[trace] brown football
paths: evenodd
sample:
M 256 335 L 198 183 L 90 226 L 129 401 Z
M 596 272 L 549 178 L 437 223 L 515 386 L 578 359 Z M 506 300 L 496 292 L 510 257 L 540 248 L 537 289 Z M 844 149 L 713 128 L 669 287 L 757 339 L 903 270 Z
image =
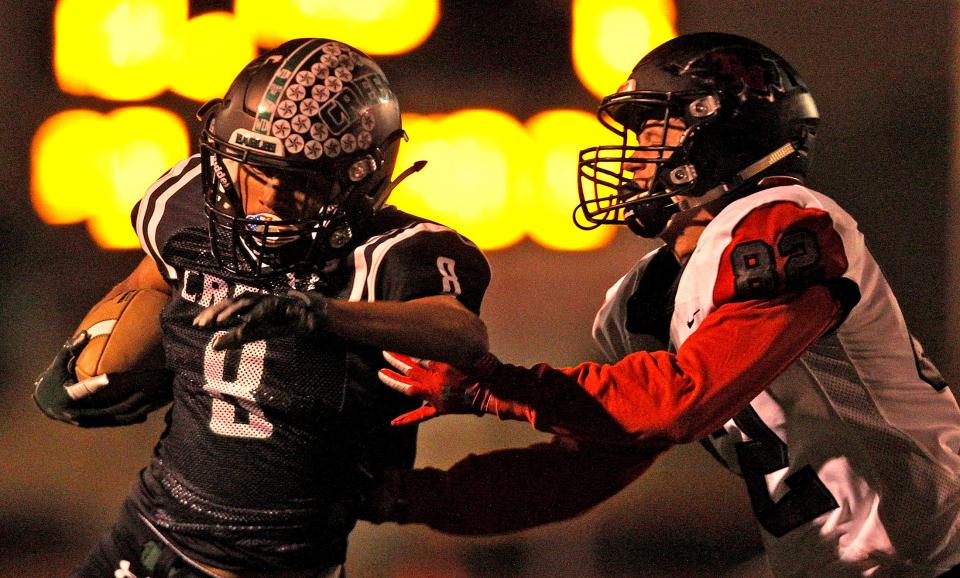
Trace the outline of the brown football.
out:
M 169 297 L 166 293 L 152 289 L 140 289 L 123 293 L 95 305 L 82 321 L 74 335 L 86 330 L 91 338 L 78 356 L 75 367 L 75 373 L 78 380 L 102 374 L 109 374 L 134 370 L 141 371 L 159 369 L 164 367 L 159 316 Z

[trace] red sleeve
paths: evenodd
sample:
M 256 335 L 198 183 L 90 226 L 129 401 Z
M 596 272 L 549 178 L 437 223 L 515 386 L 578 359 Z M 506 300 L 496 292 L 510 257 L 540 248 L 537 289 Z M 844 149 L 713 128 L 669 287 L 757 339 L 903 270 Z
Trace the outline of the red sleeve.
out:
M 802 291 L 790 292 L 774 299 L 755 300 L 727 303 L 711 313 L 675 354 L 667 352 L 634 352 L 612 366 L 587 362 L 572 368 L 554 369 L 542 363 L 530 369 L 502 364 L 481 380 L 500 401 L 501 412 L 531 422 L 538 429 L 569 434 L 586 439 L 657 446 L 694 441 L 714 431 L 742 409 L 841 317 L 841 307 L 825 286 L 815 285 Z
M 848 262 L 841 237 L 836 231 L 830 214 L 820 209 L 802 208 L 791 202 L 781 201 L 760 206 L 749 212 L 733 229 L 730 241 L 722 253 L 713 294 L 713 302 L 718 305 L 729 302 L 774 296 L 840 278 L 847 270 Z
M 572 518 L 613 496 L 640 476 L 661 453 L 662 449 L 620 449 L 586 445 L 568 438 L 556 438 L 550 443 L 537 444 L 526 448 L 500 450 L 480 455 L 470 455 L 445 471 L 429 468 L 388 472 L 385 486 L 380 491 L 390 494 L 390 501 L 403 503 L 402 515 L 393 514 L 375 521 L 390 521 L 425 524 L 443 532 L 467 535 L 506 533 Z

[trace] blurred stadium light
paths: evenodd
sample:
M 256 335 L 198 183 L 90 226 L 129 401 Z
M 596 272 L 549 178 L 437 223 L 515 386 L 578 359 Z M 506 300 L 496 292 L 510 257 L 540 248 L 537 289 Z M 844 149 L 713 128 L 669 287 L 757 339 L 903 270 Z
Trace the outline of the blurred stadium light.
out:
M 38 130 L 33 141 L 31 191 L 34 208 L 43 221 L 52 224 L 87 223 L 91 235 L 99 245 L 109 248 L 129 248 L 139 246 L 130 223 L 130 211 L 149 185 L 168 168 L 189 154 L 188 134 L 183 121 L 178 115 L 164 109 L 152 107 L 124 107 L 106 115 L 87 110 L 69 110 L 50 117 Z
M 635 64 L 639 55 L 645 54 L 653 48 L 677 35 L 675 30 L 676 10 L 673 0 L 573 0 L 573 32 L 572 49 L 574 68 L 583 85 L 596 96 L 601 97 L 611 93 L 622 83 Z
M 207 12 L 188 19 L 188 0 L 59 0 L 54 17 L 54 66 L 58 84 L 65 93 L 123 102 L 149 100 L 168 90 L 198 102 L 222 95 L 237 71 L 256 55 L 258 46 L 270 47 L 317 30 L 338 30 L 338 38 L 374 55 L 407 53 L 426 41 L 440 18 L 440 0 L 382 0 L 348 3 L 325 0 L 236 0 L 234 12 Z M 585 145 L 604 142 L 609 137 L 588 111 L 544 110 L 524 124 L 503 111 L 471 109 L 440 115 L 405 115 L 404 126 L 413 139 L 402 147 L 398 171 L 423 158 L 430 162 L 426 170 L 405 182 L 391 198 L 399 207 L 452 226 L 489 251 L 509 247 L 528 237 L 547 249 L 575 251 L 595 250 L 609 244 L 614 232 L 610 227 L 582 233 L 572 223 L 577 152 Z M 181 118 L 159 108 L 129 107 L 105 115 L 87 110 L 66 110 L 47 120 L 34 135 L 31 188 L 35 210 L 42 220 L 53 225 L 86 221 L 96 243 L 112 249 L 137 246 L 129 225 L 128 212 L 150 183 L 190 150 L 189 135 Z M 638 55 L 674 35 L 674 0 L 573 0 L 573 65 L 583 84 L 597 96 L 612 92 L 626 76 Z M 87 182 L 89 189 L 77 191 L 75 182 Z

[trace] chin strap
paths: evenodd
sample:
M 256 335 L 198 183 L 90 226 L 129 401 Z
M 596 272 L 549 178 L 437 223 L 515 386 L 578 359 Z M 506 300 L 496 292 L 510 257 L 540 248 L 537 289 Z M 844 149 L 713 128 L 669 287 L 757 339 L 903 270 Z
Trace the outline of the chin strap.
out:
M 798 151 L 795 145 L 790 141 L 782 146 L 739 171 L 730 182 L 722 183 L 699 196 L 680 199 L 673 197 L 680 212 L 699 207 L 721 197 L 745 183 L 758 174 Z

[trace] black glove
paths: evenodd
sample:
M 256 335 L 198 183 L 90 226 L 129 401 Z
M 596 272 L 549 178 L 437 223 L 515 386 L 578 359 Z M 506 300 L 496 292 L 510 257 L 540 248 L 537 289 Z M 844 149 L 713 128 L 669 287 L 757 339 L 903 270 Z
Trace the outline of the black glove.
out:
M 149 413 L 169 403 L 172 398 L 172 374 L 166 371 L 128 372 L 96 376 L 78 383 L 73 370 L 76 358 L 89 339 L 87 332 L 81 332 L 78 336 L 69 340 L 58 353 L 51 364 L 36 380 L 33 399 L 44 414 L 51 418 L 82 427 L 111 427 L 128 425 L 143 422 Z
M 195 326 L 219 328 L 232 325 L 230 329 L 220 336 L 213 344 L 214 350 L 235 349 L 249 342 L 284 335 L 313 335 L 321 333 L 327 325 L 326 298 L 318 292 L 291 291 L 284 295 L 260 294 L 246 294 L 240 297 L 221 300 L 198 314 L 193 322 Z

